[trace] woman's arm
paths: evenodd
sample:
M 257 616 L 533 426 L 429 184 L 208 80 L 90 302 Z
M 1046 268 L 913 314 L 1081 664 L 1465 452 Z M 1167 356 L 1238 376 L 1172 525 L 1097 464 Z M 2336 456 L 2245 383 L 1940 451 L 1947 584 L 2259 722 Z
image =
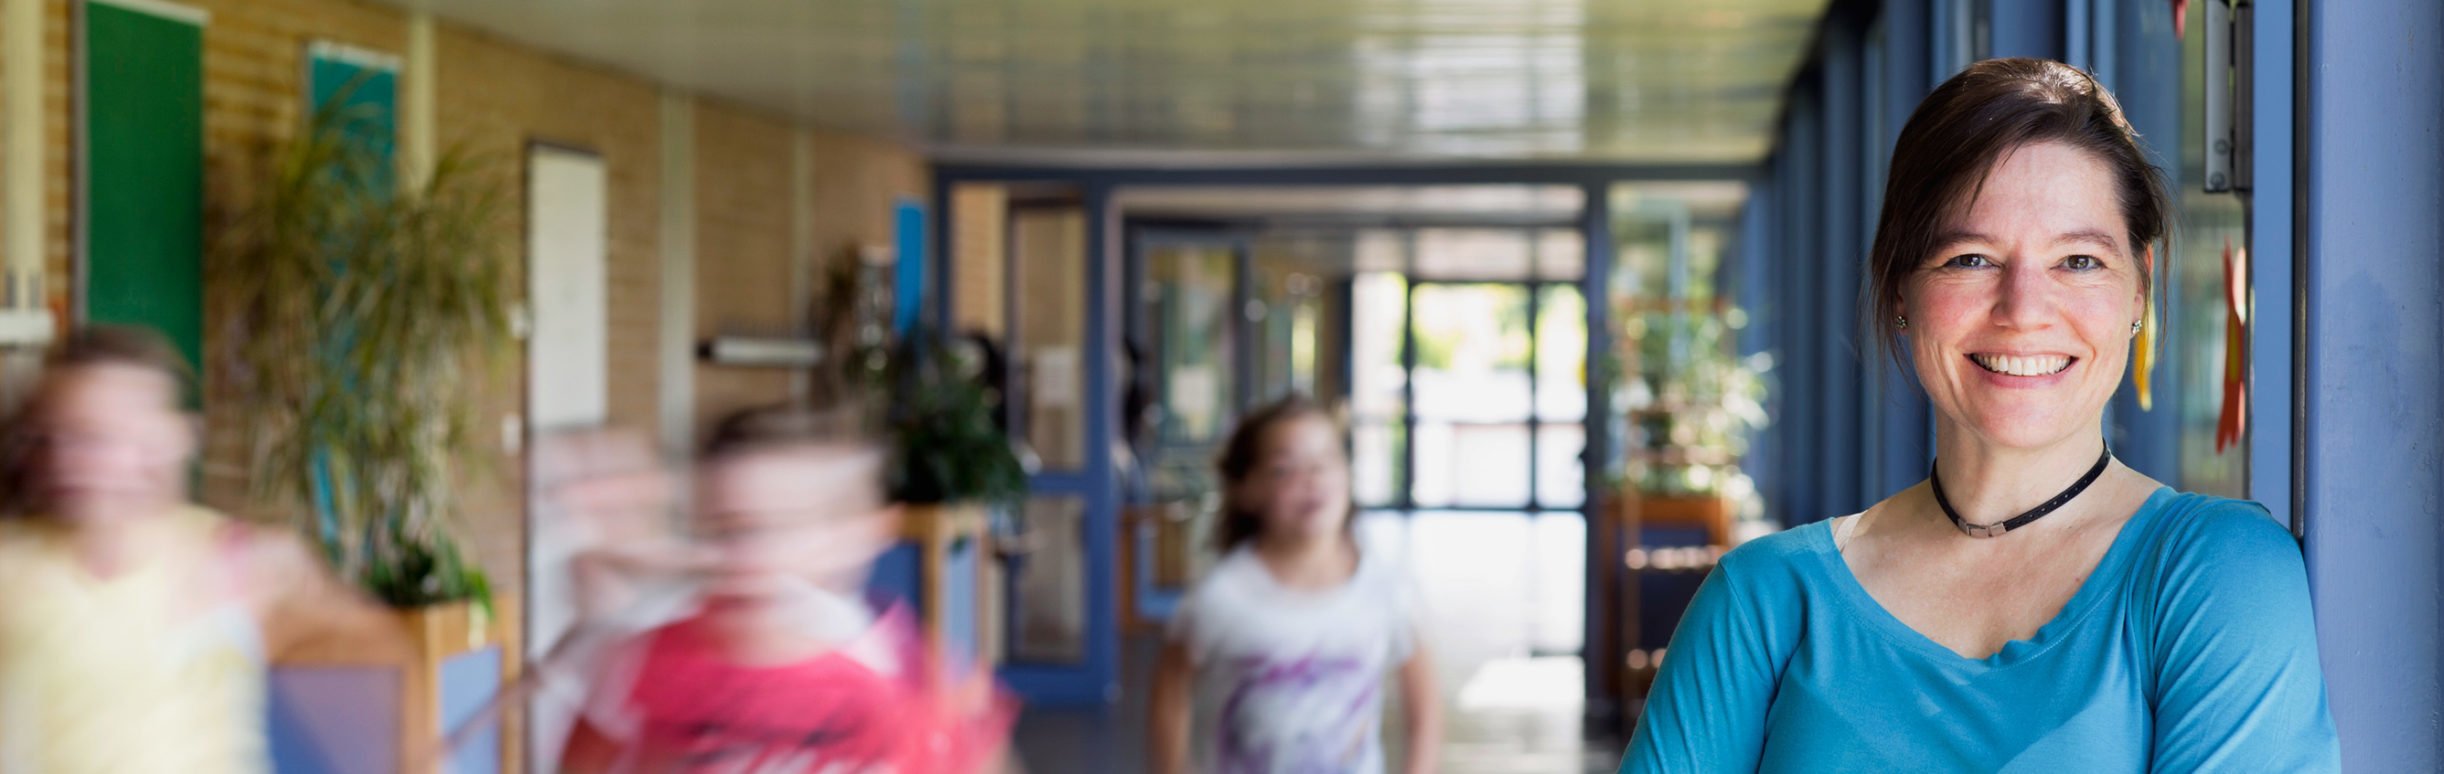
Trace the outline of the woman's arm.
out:
M 2177 772 L 2231 770 L 2326 772 L 2339 770 L 2338 742 L 2325 698 L 2309 592 L 2300 550 L 2289 534 L 2252 503 L 2227 502 L 2208 506 L 2194 524 L 2167 536 L 2158 576 L 2142 581 L 2153 585 L 2150 659 L 2153 663 L 2154 739 L 2152 770 Z
M 1706 578 L 1673 634 L 1620 770 L 1626 774 L 1661 772 L 1754 772 L 1764 743 L 1766 718 L 1782 667 L 1796 636 L 1797 616 L 1777 615 L 1777 604 L 1758 587 L 1771 582 L 1796 583 L 1788 573 L 1760 573 L 1757 565 L 1775 560 L 1751 550 L 1731 552 Z M 1786 603 L 1796 599 L 1792 589 L 1776 596 Z
M 1407 735 L 1406 774 L 1432 774 L 1437 768 L 1443 733 L 1440 697 L 1431 657 L 1421 639 L 1397 671 Z
M 1153 758 L 1151 769 L 1156 774 L 1186 774 L 1188 770 L 1188 745 L 1190 730 L 1190 694 L 1194 671 L 1189 645 L 1177 639 L 1165 643 L 1157 665 L 1150 696 L 1149 721 L 1150 753 Z

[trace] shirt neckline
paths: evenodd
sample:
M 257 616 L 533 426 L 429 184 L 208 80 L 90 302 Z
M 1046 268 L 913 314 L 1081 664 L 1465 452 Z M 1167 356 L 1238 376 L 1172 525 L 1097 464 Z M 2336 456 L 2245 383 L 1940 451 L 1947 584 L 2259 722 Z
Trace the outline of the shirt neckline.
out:
M 1834 595 L 1853 610 L 1854 618 L 1899 645 L 1941 665 L 1982 669 L 2002 669 L 2034 659 L 2066 637 L 2123 582 L 2132 555 L 2138 552 L 2143 534 L 2151 532 L 2157 515 L 2177 492 L 2167 485 L 2152 492 L 2134 515 L 2121 526 L 2111 545 L 2071 598 L 2056 615 L 2027 638 L 2010 640 L 1994 653 L 1982 658 L 1965 657 L 1899 620 L 1869 593 L 1843 560 L 1834 543 L 1830 519 L 1809 526 L 1808 541 L 1819 564 L 1818 571 L 1830 577 Z
M 1359 557 L 1348 578 L 1331 587 L 1308 589 L 1296 588 L 1283 584 L 1251 546 L 1244 545 L 1233 549 L 1233 555 L 1229 558 L 1243 563 L 1244 570 L 1253 575 L 1265 592 L 1276 599 L 1304 602 L 1323 602 L 1342 598 L 1354 592 L 1375 569 L 1378 557 L 1363 541 L 1352 541 Z

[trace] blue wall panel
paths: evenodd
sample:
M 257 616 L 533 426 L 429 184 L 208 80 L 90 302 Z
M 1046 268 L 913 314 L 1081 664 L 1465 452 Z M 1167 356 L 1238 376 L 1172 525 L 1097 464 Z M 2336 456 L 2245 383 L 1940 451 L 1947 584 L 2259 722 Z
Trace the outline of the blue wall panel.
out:
M 1811 140 L 1822 132 L 1820 88 L 1812 77 L 1803 76 L 1800 89 L 1794 93 L 1790 107 L 1791 141 L 1788 145 L 1791 175 L 1787 189 L 1793 194 L 1788 230 L 1791 242 L 1786 261 L 1791 265 L 1790 334 L 1783 349 L 1790 363 L 1790 399 L 1783 403 L 1792 433 L 1790 446 L 1793 483 L 1789 515 L 1792 524 L 1816 521 L 1835 514 L 1827 513 L 1825 448 L 1825 362 L 1834 355 L 1825 350 L 1818 335 L 1824 315 L 1824 287 L 1828 274 L 1820 251 L 1823 229 L 1822 147 Z
M 2068 56 L 2065 26 L 2065 0 L 1991 0 L 1987 15 L 1989 48 L 1984 53 L 1985 58 L 2036 57 L 2061 60 Z M 2162 3 L 2134 2 L 2124 5 L 2152 8 L 2169 17 L 2168 6 Z
M 501 771 L 503 758 L 500 716 L 495 715 L 469 728 L 498 696 L 503 685 L 503 657 L 499 646 L 489 646 L 448 657 L 441 663 L 439 694 L 440 732 L 452 736 L 454 746 L 449 753 L 450 774 L 496 774 Z
M 921 611 L 923 596 L 922 548 L 914 541 L 899 541 L 876 560 L 868 580 L 869 594 L 906 605 L 912 610 Z
M 2438 605 L 2444 601 L 2444 443 L 2444 354 L 2434 345 L 2444 322 L 2444 265 L 2436 256 L 2444 231 L 2444 46 L 2444 4 L 2415 0 L 2348 4 L 2306 3 L 2300 74 L 2307 110 L 2299 143 L 2306 156 L 2304 217 L 2306 336 L 2304 511 L 2307 559 L 2330 703 L 2341 738 L 2345 771 L 2444 772 L 2444 738 L 2439 738 L 2438 717 L 2444 717 L 2444 643 Z
M 1821 101 L 1821 176 L 1817 181 L 1819 215 L 1817 305 L 1812 346 L 1818 352 L 1822 433 L 1818 445 L 1822 475 L 1819 516 L 1828 517 L 1862 511 L 1874 496 L 1863 493 L 1862 451 L 1868 438 L 1861 423 L 1859 321 L 1857 305 L 1864 251 L 1860 225 L 1861 125 L 1861 43 L 1856 24 L 1838 12 L 1826 20 L 1819 77 Z
M 1864 141 L 1873 150 L 1867 170 L 1869 198 L 1865 206 L 1862 251 L 1871 247 L 1893 145 L 1909 116 L 1934 84 L 1932 28 L 1928 0 L 1895 0 L 1885 6 L 1880 22 L 1883 28 L 1880 70 L 1868 74 L 1882 82 L 1866 109 L 1881 112 Z M 1910 370 L 1894 364 L 1890 358 L 1874 358 L 1872 346 L 1862 368 L 1878 428 L 1872 454 L 1877 468 L 1869 479 L 1869 498 L 1887 497 L 1922 480 L 1931 456 L 1931 409 Z M 1871 320 L 1869 326 L 1889 325 L 1889 320 Z

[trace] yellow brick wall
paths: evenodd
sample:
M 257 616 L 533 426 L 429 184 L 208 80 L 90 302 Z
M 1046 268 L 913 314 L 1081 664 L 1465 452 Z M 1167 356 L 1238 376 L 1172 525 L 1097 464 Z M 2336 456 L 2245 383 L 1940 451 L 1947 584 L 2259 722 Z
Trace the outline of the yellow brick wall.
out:
M 792 308 L 792 180 L 794 135 L 804 133 L 813 183 L 802 216 L 808 219 L 810 266 L 806 282 L 818 283 L 825 268 L 853 258 L 860 247 L 893 245 L 895 202 L 908 199 L 929 206 L 929 172 L 921 158 L 889 144 L 831 132 L 794 130 L 777 117 L 701 99 L 696 114 L 698 339 L 721 334 L 779 335 L 798 328 L 801 311 Z M 788 371 L 699 364 L 695 372 L 699 440 L 723 417 L 737 411 L 784 402 L 791 397 Z M 814 287 L 800 290 L 811 299 Z
M 894 145 L 872 139 L 839 133 L 814 131 L 811 152 L 816 184 L 812 193 L 814 248 L 822 266 L 846 258 L 854 245 L 892 246 L 893 240 L 893 213 L 896 200 L 910 199 L 930 209 L 930 174 L 922 159 Z
M 696 210 L 696 339 L 723 334 L 768 336 L 789 333 L 797 323 L 791 306 L 792 278 L 794 131 L 788 124 L 770 115 L 709 100 L 698 100 L 694 115 Z M 694 372 L 698 442 L 723 417 L 738 410 L 772 405 L 789 399 L 790 377 L 786 370 L 715 365 L 699 362 Z
M 659 323 L 660 197 L 661 178 L 659 92 L 653 85 L 618 73 L 525 48 L 488 35 L 444 25 L 436 36 L 436 108 L 440 149 L 514 160 L 504 168 L 512 175 L 522 174 L 523 153 L 531 142 L 589 151 L 603 158 L 608 182 L 607 306 L 609 341 L 607 385 L 610 422 L 652 434 L 657 432 L 658 358 L 652 343 Z M 513 254 L 523 257 L 525 190 L 515 184 L 506 186 L 514 210 L 506 220 Z

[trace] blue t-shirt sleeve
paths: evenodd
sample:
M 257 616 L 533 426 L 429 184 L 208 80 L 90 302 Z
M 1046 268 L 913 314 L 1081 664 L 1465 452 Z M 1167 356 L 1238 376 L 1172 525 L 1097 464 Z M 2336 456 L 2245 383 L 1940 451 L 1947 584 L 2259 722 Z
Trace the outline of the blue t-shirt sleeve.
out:
M 1789 644 L 1789 625 L 1777 609 L 1790 602 L 1794 590 L 1776 587 L 1792 581 L 1773 564 L 1784 560 L 1773 548 L 1784 540 L 1768 538 L 1730 552 L 1702 584 L 1673 634 L 1620 770 L 1624 774 L 1667 772 L 1754 772 L 1764 745 L 1766 719 Z
M 2297 543 L 2254 502 L 2220 501 L 2203 506 L 2187 523 L 2165 535 L 2153 583 L 2149 629 L 2154 725 L 2153 772 L 2233 771 L 2338 772 L 2338 742 L 2325 697 L 2304 565 Z

